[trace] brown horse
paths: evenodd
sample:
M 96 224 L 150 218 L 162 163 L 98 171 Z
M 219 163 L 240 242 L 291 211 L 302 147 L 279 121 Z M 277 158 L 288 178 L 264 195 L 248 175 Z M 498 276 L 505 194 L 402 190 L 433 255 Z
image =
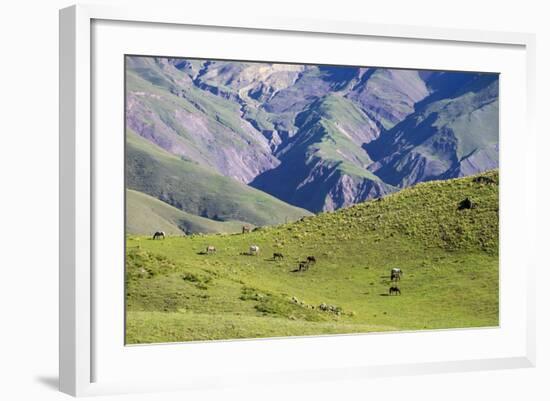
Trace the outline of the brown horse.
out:
M 165 233 L 162 231 L 158 231 L 156 232 L 155 232 L 153 236 L 153 240 L 160 239 L 160 238 L 165 239 Z
M 393 294 L 397 295 L 401 295 L 401 293 L 400 289 L 396 286 L 391 286 L 389 289 L 389 295 L 393 295 Z

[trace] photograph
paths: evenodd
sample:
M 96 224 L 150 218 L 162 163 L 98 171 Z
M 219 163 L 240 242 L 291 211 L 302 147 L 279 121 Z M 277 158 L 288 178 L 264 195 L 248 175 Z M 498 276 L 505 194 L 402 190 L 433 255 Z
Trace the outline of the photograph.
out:
M 142 344 L 499 327 L 499 73 L 413 69 L 390 66 L 333 65 L 263 60 L 233 60 L 126 54 L 124 58 L 124 78 L 125 204 L 125 344 Z
M 72 397 L 103 401 L 350 401 L 363 399 L 411 401 L 550 400 L 550 335 L 548 245 L 550 177 L 547 95 L 550 85 L 550 25 L 544 3 L 464 1 L 454 6 L 437 0 L 374 2 L 281 0 L 258 8 L 243 0 L 195 2 L 177 0 L 3 1 L 2 42 L 3 153 L 0 159 L 2 175 L 2 308 L 0 401 L 65 401 Z

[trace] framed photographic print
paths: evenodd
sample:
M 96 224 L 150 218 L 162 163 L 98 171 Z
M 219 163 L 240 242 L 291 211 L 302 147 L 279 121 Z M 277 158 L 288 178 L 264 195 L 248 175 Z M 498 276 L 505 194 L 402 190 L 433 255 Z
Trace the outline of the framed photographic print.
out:
M 60 155 L 61 209 L 60 234 L 60 390 L 74 395 L 203 388 L 256 381 L 285 383 L 298 374 L 305 380 L 531 366 L 534 362 L 534 312 L 531 249 L 535 211 L 529 201 L 533 188 L 534 139 L 529 125 L 533 108 L 533 39 L 531 35 L 284 19 L 239 20 L 213 16 L 202 18 L 172 12 L 76 5 L 60 13 Z

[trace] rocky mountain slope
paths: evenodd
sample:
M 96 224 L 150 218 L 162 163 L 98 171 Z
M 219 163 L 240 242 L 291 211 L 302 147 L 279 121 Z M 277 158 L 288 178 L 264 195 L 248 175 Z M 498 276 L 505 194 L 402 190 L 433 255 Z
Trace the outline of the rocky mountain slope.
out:
M 498 76 L 493 74 L 423 71 L 394 69 L 259 63 L 142 57 L 126 57 L 126 126 L 152 144 L 182 159 L 270 194 L 283 201 L 311 211 L 333 210 L 393 192 L 398 188 L 433 179 L 457 177 L 498 167 Z
M 442 98 L 436 93 L 417 106 L 416 110 L 378 139 L 365 145 L 367 152 L 376 162 L 369 165 L 368 169 L 389 184 L 401 187 L 406 187 L 421 181 L 450 178 L 470 175 L 498 167 L 498 81 L 495 76 L 474 76 L 463 86 Z

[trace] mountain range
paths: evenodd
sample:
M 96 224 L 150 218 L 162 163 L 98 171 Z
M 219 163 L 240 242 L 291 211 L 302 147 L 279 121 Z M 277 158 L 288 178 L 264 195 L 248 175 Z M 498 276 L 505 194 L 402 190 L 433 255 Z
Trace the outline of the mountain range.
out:
M 126 82 L 127 188 L 159 200 L 185 213 L 219 222 L 238 221 L 258 225 L 279 223 L 322 211 L 331 211 L 385 195 L 420 182 L 466 176 L 498 167 L 498 74 L 379 68 L 286 64 L 126 56 Z

